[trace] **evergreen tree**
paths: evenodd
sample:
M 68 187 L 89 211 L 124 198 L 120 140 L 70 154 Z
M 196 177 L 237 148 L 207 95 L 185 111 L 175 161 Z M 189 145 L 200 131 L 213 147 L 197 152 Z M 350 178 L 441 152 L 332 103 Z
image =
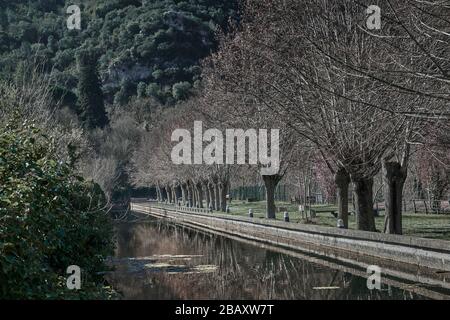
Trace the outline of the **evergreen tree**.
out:
M 79 71 L 78 92 L 78 99 L 80 116 L 86 128 L 90 129 L 98 127 L 102 128 L 106 126 L 109 121 L 106 114 L 103 93 L 101 86 L 101 82 L 98 71 L 98 55 L 92 51 L 85 50 L 80 52 L 77 57 Z

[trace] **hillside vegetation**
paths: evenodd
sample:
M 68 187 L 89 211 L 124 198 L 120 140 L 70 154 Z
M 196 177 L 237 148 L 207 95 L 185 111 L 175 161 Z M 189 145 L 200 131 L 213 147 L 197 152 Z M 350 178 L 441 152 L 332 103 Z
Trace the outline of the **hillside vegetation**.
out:
M 229 19 L 237 16 L 237 1 L 203 0 L 119 0 L 77 1 L 81 9 L 81 30 L 69 30 L 66 25 L 66 20 L 70 15 L 66 13 L 66 8 L 74 1 L 54 0 L 42 0 L 36 1 L 20 0 L 12 2 L 2 0 L 0 14 L 0 78 L 11 79 L 24 62 L 30 61 L 43 66 L 47 72 L 51 72 L 57 95 L 64 96 L 66 104 L 76 106 L 77 79 L 76 57 L 79 50 L 93 49 L 99 53 L 99 68 L 106 99 L 111 103 L 125 105 L 131 96 L 152 97 L 164 104 L 173 104 L 188 97 L 192 88 L 199 84 L 200 70 L 199 61 L 210 54 L 216 46 L 214 34 L 218 26 L 225 27 Z

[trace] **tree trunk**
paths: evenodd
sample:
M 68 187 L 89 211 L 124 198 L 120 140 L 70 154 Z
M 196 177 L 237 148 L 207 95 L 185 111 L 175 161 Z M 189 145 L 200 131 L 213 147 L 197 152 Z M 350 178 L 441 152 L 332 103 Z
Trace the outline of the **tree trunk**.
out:
M 227 202 L 227 195 L 228 187 L 227 189 L 227 184 L 226 182 L 220 184 L 220 190 L 221 206 L 221 210 L 222 212 L 226 212 Z
M 169 196 L 168 187 L 166 186 L 163 187 L 164 193 L 164 202 L 168 202 Z
M 181 184 L 182 200 L 182 205 L 185 206 L 186 206 L 187 202 L 187 189 L 186 184 L 182 183 L 184 184 Z
M 201 208 L 205 207 L 203 205 L 203 191 L 202 184 L 200 183 L 198 183 L 197 186 L 198 203 L 198 207 Z
M 348 191 L 350 180 L 349 174 L 347 173 L 345 169 L 341 168 L 336 172 L 335 176 L 336 190 L 338 209 L 338 219 L 341 219 L 343 222 L 345 230 L 348 228 L 348 205 L 349 201 L 348 196 Z
M 276 187 L 279 182 L 282 178 L 278 175 L 266 175 L 262 176 L 265 185 L 266 193 L 266 218 L 271 219 L 276 219 L 275 193 Z
M 306 173 L 303 178 L 303 185 L 304 189 L 303 196 L 303 200 L 304 206 L 302 215 L 304 215 L 304 218 L 307 219 L 308 219 L 308 213 L 307 209 L 308 205 L 308 189 L 307 191 L 308 179 Z M 302 217 L 303 219 L 303 216 Z
M 160 188 L 161 198 L 160 202 L 164 202 L 165 196 L 164 191 L 164 187 L 162 187 Z
M 213 208 L 217 211 L 220 211 L 220 194 L 219 185 L 218 183 L 214 183 L 214 188 L 215 204 L 215 208 Z
M 208 183 L 204 183 L 203 187 L 205 191 L 206 208 L 209 209 L 210 207 L 210 194 L 209 190 Z
M 193 207 L 196 207 L 196 199 L 195 188 L 193 184 L 191 182 L 189 185 L 191 196 L 191 205 L 189 206 Z
M 177 188 L 178 187 L 174 186 L 172 188 L 172 196 L 173 202 L 176 206 L 178 203 Z
M 364 179 L 360 179 L 353 181 L 354 187 L 355 210 L 356 212 L 357 228 L 358 230 L 369 231 L 376 231 L 374 214 L 373 211 L 373 178 L 366 178 Z
M 209 183 L 208 188 L 209 188 L 210 198 L 210 202 L 212 210 L 215 210 L 216 205 L 215 202 L 215 190 L 214 185 L 213 183 Z
M 195 184 L 193 184 L 191 185 L 192 199 L 193 199 L 192 204 L 194 208 L 197 207 L 197 192 Z
M 405 170 L 403 170 L 401 164 L 397 162 L 383 162 L 383 178 L 385 185 L 385 223 L 384 232 L 391 234 L 402 234 L 402 209 L 403 189 L 407 174 Z
M 159 185 L 156 187 L 157 197 L 157 201 L 160 202 L 162 201 L 162 195 L 160 186 Z
M 219 199 L 219 203 L 218 210 L 222 211 L 222 201 L 223 203 L 222 196 L 222 189 L 223 189 L 221 184 L 219 181 L 218 185 Z
M 188 207 L 192 207 L 193 200 L 192 195 L 193 197 L 191 188 L 190 183 L 188 183 L 186 188 L 187 190 L 187 205 Z
M 172 191 L 170 187 L 168 185 L 166 188 L 166 191 L 168 203 L 172 203 Z

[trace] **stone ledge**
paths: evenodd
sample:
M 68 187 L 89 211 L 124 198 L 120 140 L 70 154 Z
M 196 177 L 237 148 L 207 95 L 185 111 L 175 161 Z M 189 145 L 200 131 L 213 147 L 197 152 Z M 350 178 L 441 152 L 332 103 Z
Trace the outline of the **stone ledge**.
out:
M 166 208 L 151 207 L 144 204 L 133 204 L 131 209 L 138 212 L 154 214 L 166 217 L 182 223 L 196 224 L 200 226 L 226 232 L 232 234 L 295 249 L 303 249 L 305 244 L 310 244 L 316 247 L 332 248 L 343 251 L 352 252 L 358 255 L 366 255 L 387 260 L 400 262 L 416 266 L 446 271 L 450 271 L 450 241 L 426 239 L 352 230 L 346 230 L 328 227 L 297 224 L 220 214 L 206 214 L 177 212 Z

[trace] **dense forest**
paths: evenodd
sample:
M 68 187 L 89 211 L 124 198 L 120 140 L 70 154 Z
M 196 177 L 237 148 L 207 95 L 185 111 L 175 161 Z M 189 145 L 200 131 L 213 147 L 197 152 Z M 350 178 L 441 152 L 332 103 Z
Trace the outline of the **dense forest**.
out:
M 238 9 L 237 1 L 195 0 L 188 1 L 170 0 L 117 0 L 81 1 L 81 30 L 70 30 L 65 27 L 67 17 L 66 8 L 73 3 L 65 0 L 40 1 L 2 1 L 0 15 L 0 78 L 7 79 L 13 77 L 17 70 L 17 66 L 30 61 L 42 65 L 46 72 L 51 73 L 52 84 L 58 89 L 54 92 L 65 98 L 66 103 L 75 108 L 77 96 L 76 91 L 78 76 L 76 66 L 76 57 L 79 50 L 85 49 L 98 51 L 99 70 L 108 102 L 125 105 L 133 95 L 153 97 L 162 103 L 170 105 L 189 96 L 191 89 L 199 85 L 200 72 L 199 61 L 211 53 L 216 46 L 215 35 L 218 26 L 226 27 L 229 18 L 236 18 Z

